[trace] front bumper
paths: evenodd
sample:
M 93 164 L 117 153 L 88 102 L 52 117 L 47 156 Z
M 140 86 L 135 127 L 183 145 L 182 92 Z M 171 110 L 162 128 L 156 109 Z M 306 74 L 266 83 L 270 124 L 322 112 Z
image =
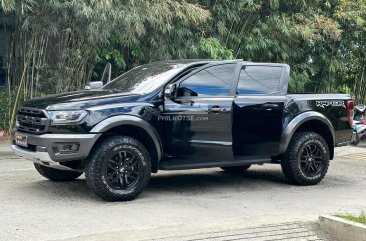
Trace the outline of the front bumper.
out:
M 101 134 L 97 133 L 91 134 L 82 134 L 78 135 L 72 134 L 48 134 L 36 135 L 15 130 L 12 130 L 12 137 L 13 143 L 12 148 L 15 154 L 26 159 L 30 160 L 34 162 L 61 162 L 79 160 L 83 160 L 87 158 L 93 146 Z M 28 148 L 22 147 L 15 145 L 15 136 L 17 133 L 28 137 L 27 138 Z M 59 147 L 67 144 L 73 144 L 78 146 L 77 150 L 70 151 L 66 153 L 61 151 Z

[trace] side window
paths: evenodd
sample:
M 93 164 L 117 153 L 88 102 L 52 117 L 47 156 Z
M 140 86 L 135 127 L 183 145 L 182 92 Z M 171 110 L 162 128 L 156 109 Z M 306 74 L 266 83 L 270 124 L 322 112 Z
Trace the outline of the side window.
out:
M 199 96 L 203 97 L 218 96 L 228 96 L 231 83 L 232 83 L 236 64 L 225 64 L 209 67 L 193 75 L 181 83 L 178 90 L 178 97 L 189 96 Z
M 261 94 L 268 94 L 275 93 L 279 91 L 279 86 L 283 67 L 261 66 L 246 66 L 241 69 L 240 76 L 237 89 L 237 93 L 240 95 Z

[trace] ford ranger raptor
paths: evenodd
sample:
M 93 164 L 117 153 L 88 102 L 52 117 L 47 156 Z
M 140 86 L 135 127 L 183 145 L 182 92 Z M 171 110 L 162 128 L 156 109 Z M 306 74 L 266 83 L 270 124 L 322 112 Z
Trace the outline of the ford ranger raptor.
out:
M 334 157 L 334 147 L 346 145 L 350 141 L 353 131 L 352 126 L 354 102 L 348 94 L 287 94 L 290 66 L 285 64 L 248 62 L 240 60 L 225 61 L 213 60 L 177 60 L 151 63 L 137 67 L 110 81 L 110 69 L 103 74 L 108 76 L 106 83 L 92 81 L 86 90 L 58 94 L 30 100 L 23 103 L 17 113 L 16 125 L 12 133 L 12 147 L 16 155 L 32 161 L 37 171 L 43 176 L 53 181 L 69 181 L 77 178 L 84 173 L 88 185 L 96 195 L 108 201 L 125 201 L 135 199 L 148 184 L 151 174 L 163 170 L 179 170 L 218 167 L 227 172 L 243 173 L 252 165 L 270 163 L 279 164 L 289 182 L 296 185 L 313 185 L 319 183 L 326 175 L 330 162 Z

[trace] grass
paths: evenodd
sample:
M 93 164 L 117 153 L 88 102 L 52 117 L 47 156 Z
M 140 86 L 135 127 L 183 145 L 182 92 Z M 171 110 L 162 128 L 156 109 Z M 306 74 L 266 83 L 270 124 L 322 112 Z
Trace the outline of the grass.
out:
M 340 214 L 335 216 L 337 216 L 341 218 L 343 218 L 347 220 L 356 222 L 364 224 L 366 224 L 366 212 L 362 211 L 361 212 L 359 215 L 355 215 L 347 213 L 348 214 Z

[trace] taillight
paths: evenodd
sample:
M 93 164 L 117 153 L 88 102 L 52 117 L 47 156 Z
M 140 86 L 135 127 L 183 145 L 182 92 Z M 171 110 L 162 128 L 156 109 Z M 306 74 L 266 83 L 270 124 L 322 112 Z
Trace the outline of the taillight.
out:
M 354 102 L 353 100 L 349 100 L 347 103 L 348 119 L 349 123 L 351 127 L 352 128 L 353 128 L 353 124 L 354 112 L 354 106 L 355 108 Z

